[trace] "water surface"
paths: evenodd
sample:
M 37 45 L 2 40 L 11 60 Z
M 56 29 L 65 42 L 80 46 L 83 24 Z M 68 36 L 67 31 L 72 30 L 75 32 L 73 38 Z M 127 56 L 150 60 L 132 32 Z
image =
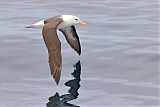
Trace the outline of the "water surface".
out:
M 74 78 L 70 75 L 74 70 L 73 66 L 79 59 L 81 63 L 81 80 L 80 82 L 81 86 L 78 91 L 79 94 L 77 99 L 67 102 L 82 107 L 147 107 L 158 107 L 159 103 L 159 97 L 158 93 L 159 89 L 159 71 L 158 66 L 159 56 L 158 45 L 159 47 L 158 28 L 158 0 L 136 0 L 138 1 L 130 0 L 80 0 L 82 1 L 74 0 L 43 0 L 0 0 L 0 7 L 0 63 L 0 107 L 45 107 L 48 102 L 48 98 L 55 95 L 56 97 L 67 94 L 69 89 L 70 88 L 63 84 Z M 81 41 L 82 49 L 82 55 L 79 57 L 70 47 L 65 40 L 64 36 L 59 31 L 58 33 L 62 43 L 63 69 L 60 84 L 57 86 L 51 77 L 48 65 L 48 57 L 47 50 L 44 44 L 41 33 L 41 29 L 25 29 L 25 27 L 40 20 L 60 14 L 73 14 L 90 23 L 90 26 L 86 27 L 82 27 L 76 26 Z

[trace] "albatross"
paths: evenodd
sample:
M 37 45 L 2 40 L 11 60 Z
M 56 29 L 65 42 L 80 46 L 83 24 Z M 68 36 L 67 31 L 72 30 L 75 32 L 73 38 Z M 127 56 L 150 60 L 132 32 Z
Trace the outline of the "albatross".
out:
M 81 20 L 77 16 L 69 15 L 58 15 L 60 16 L 56 16 L 46 19 L 47 20 L 42 20 L 30 26 L 25 27 L 28 28 L 36 28 L 43 27 L 42 32 L 43 38 L 46 46 L 48 50 L 48 61 L 51 73 L 51 74 L 55 80 L 57 85 L 59 85 L 58 84 L 60 80 L 61 70 L 62 62 L 61 47 L 61 43 L 57 35 L 57 30 L 61 31 L 65 37 L 67 41 L 74 50 L 80 55 L 81 53 L 81 47 L 79 38 L 74 25 L 79 25 L 86 26 L 87 24 Z

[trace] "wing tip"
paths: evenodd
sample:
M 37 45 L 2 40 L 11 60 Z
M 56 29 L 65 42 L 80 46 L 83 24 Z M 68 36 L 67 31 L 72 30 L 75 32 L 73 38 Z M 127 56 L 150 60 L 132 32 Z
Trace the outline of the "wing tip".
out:
M 54 78 L 57 85 L 59 84 L 60 78 L 58 78 L 54 77 L 56 78 L 52 77 Z
M 79 50 L 75 50 L 79 55 L 80 57 L 81 53 L 81 49 L 77 49 Z
M 54 78 L 57 85 L 58 85 L 60 80 L 61 70 L 59 69 L 56 74 L 53 74 L 53 78 Z
M 59 80 L 57 80 L 55 79 L 56 84 L 58 85 L 59 84 Z
M 81 51 L 78 52 L 79 56 L 81 55 Z

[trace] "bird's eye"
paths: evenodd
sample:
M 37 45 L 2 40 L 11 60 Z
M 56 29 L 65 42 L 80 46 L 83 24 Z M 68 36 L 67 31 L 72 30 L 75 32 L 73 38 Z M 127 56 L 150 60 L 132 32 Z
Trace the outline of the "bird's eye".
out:
M 75 18 L 75 20 L 79 20 L 77 19 Z

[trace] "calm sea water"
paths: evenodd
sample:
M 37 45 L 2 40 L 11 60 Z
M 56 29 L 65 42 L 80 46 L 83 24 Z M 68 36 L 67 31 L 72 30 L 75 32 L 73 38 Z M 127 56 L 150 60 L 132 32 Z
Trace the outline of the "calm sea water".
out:
M 158 107 L 159 103 L 159 72 L 158 68 L 159 54 L 158 48 L 159 44 L 158 31 L 158 0 L 80 0 L 82 1 L 74 0 L 1 0 L 0 3 L 0 107 L 47 107 L 56 107 L 57 104 L 61 105 L 60 107 L 70 106 L 91 107 Z M 74 14 L 90 24 L 88 27 L 82 27 L 76 26 L 81 41 L 82 49 L 82 54 L 79 58 L 76 53 L 72 50 L 65 40 L 64 36 L 59 32 L 59 37 L 62 41 L 63 69 L 60 84 L 57 86 L 51 76 L 48 65 L 48 57 L 47 50 L 44 44 L 41 33 L 41 29 L 25 29 L 25 27 L 40 20 L 53 16 L 63 14 Z

